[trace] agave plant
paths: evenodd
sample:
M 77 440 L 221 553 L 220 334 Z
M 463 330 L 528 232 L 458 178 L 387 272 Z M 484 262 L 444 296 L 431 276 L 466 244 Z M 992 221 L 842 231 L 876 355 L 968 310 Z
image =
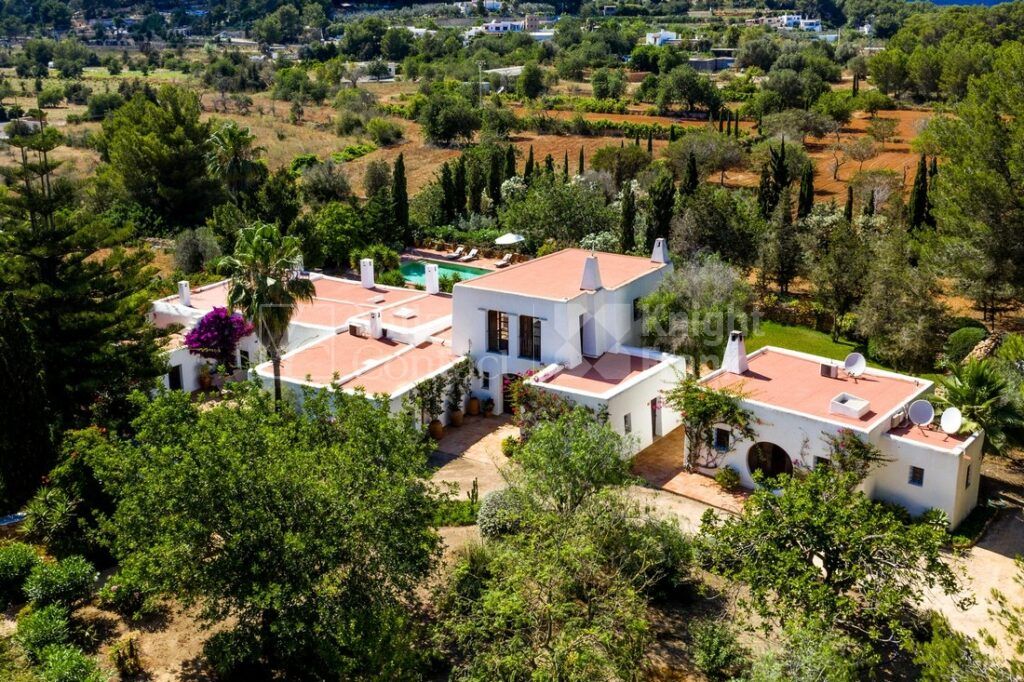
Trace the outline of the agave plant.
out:
M 1018 439 L 1018 432 L 1024 425 L 1024 416 L 1009 384 L 992 361 L 973 359 L 966 363 L 953 366 L 950 375 L 939 380 L 940 390 L 936 397 L 940 405 L 945 408 L 954 407 L 960 410 L 964 418 L 961 432 L 973 432 L 980 429 L 985 431 L 985 452 L 1000 454 L 1010 444 Z

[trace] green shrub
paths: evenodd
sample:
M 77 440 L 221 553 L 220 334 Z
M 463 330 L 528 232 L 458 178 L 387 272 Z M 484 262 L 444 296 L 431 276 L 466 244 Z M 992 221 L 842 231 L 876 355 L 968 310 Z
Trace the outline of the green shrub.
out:
M 262 671 L 257 664 L 260 654 L 259 644 L 244 630 L 239 629 L 216 633 L 204 642 L 203 654 L 207 662 L 216 674 L 216 679 L 225 680 L 248 680 L 247 673 L 253 673 L 252 678 L 257 678 Z
M 976 345 L 987 337 L 987 333 L 983 328 L 971 327 L 963 327 L 952 333 L 948 338 L 944 347 L 943 352 L 947 361 L 951 363 L 959 363 L 963 361 Z
M 740 475 L 735 468 L 728 466 L 724 466 L 715 474 L 715 481 L 724 489 L 728 491 L 732 491 L 738 488 L 740 484 Z
M 23 586 L 31 571 L 40 561 L 38 554 L 32 546 L 20 542 L 13 542 L 0 548 L 0 608 L 5 608 L 9 604 L 21 599 Z
M 516 493 L 509 488 L 493 491 L 484 496 L 477 516 L 477 520 L 482 538 L 494 539 L 516 533 L 521 528 L 524 512 L 522 502 Z
M 42 653 L 42 676 L 45 682 L 106 682 L 108 678 L 100 669 L 94 660 L 76 647 L 68 645 L 53 645 L 45 649 Z
M 38 660 L 45 649 L 50 646 L 68 643 L 70 636 L 70 629 L 69 616 L 65 607 L 53 604 L 34 611 L 30 609 L 18 618 L 15 639 L 33 659 Z
M 290 165 L 290 170 L 294 173 L 300 174 L 307 168 L 321 163 L 315 154 L 301 154 L 294 157 Z
M 134 572 L 123 569 L 108 579 L 99 592 L 99 598 L 102 606 L 132 620 L 138 620 L 152 614 L 158 606 L 156 592 L 142 581 Z
M 522 445 L 521 439 L 515 436 L 509 436 L 502 440 L 501 446 L 502 454 L 511 460 L 515 457 Z
M 376 149 L 376 145 L 369 143 L 359 143 L 361 144 L 348 145 L 340 151 L 336 152 L 331 155 L 332 160 L 336 162 L 343 162 L 352 161 L 368 154 Z
M 689 629 L 691 640 L 691 657 L 696 667 L 711 680 L 725 680 L 736 676 L 745 665 L 746 659 L 745 652 L 738 642 L 734 633 L 726 623 L 709 619 L 694 622 Z
M 33 567 L 24 586 L 24 592 L 29 599 L 38 605 L 57 604 L 72 606 L 89 598 L 93 593 L 98 575 L 94 566 L 87 560 L 80 556 L 71 556 L 54 563 L 41 563 Z
M 402 139 L 404 135 L 403 128 L 396 123 L 381 117 L 374 117 L 367 122 L 366 127 L 366 131 L 378 146 L 388 146 L 394 144 Z
M 377 282 L 383 285 L 397 287 L 405 287 L 405 280 L 400 270 L 388 270 L 376 276 Z
M 360 265 L 360 260 L 368 258 L 374 261 L 375 271 L 379 273 L 383 273 L 389 270 L 399 270 L 402 257 L 394 250 L 383 245 L 376 244 L 364 248 L 353 251 L 350 256 L 350 265 L 353 269 L 358 270 Z

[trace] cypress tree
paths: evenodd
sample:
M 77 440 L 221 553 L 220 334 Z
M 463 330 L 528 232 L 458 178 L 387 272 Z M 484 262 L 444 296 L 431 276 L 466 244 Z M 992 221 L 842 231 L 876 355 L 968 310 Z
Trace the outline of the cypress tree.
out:
M 653 132 L 649 130 L 647 137 L 647 153 L 653 156 Z
M 482 199 L 485 187 L 486 180 L 480 160 L 477 158 L 469 165 L 467 175 L 468 211 L 472 214 L 479 214 L 483 212 Z
M 516 151 L 514 145 L 509 144 L 506 148 L 505 155 L 505 161 L 504 178 L 511 178 L 517 174 Z
M 800 244 L 793 219 L 790 192 L 787 187 L 782 193 L 778 206 L 773 216 L 773 226 L 770 237 L 772 254 L 770 261 L 775 279 L 781 295 L 787 295 L 789 285 L 796 276 L 801 256 Z
M 677 137 L 677 133 L 675 124 L 671 124 L 669 128 L 669 143 L 676 141 Z
M 503 181 L 502 172 L 503 157 L 498 153 L 490 153 L 490 165 L 488 175 L 488 195 L 492 203 L 492 207 L 496 209 L 501 204 L 501 185 Z
M 739 112 L 736 112 L 735 119 L 735 123 L 733 128 L 734 136 L 737 140 L 740 136 L 740 122 L 741 118 Z
M 724 117 L 722 113 L 723 112 L 719 112 L 718 123 L 718 132 L 723 134 L 724 130 Z
M 929 181 L 937 175 L 938 171 L 937 157 L 933 157 L 930 164 L 929 171 Z
M 844 217 L 849 223 L 853 218 L 853 187 L 848 185 L 846 202 L 844 208 Z
M 454 169 L 452 178 L 453 194 L 452 204 L 454 211 L 454 217 L 464 216 L 466 212 L 467 201 L 466 160 L 464 155 L 458 158 L 454 165 Z
M 875 197 L 874 190 L 870 190 L 868 198 L 861 215 L 868 216 L 873 216 L 875 212 Z
M 928 165 L 926 157 L 923 153 L 919 159 L 917 171 L 914 180 L 908 204 L 908 218 L 910 231 L 916 230 L 927 223 L 928 203 Z
M 640 146 L 640 135 L 638 132 L 635 137 L 634 145 L 636 146 Z
M 534 154 L 532 144 L 529 148 L 527 159 L 524 168 L 523 177 L 528 183 L 534 172 Z
M 456 208 L 454 199 L 455 193 L 452 170 L 449 162 L 445 162 L 441 167 L 440 176 L 441 196 L 441 216 L 444 224 L 452 224 L 456 214 Z
M 562 171 L 562 176 L 563 182 L 568 182 L 569 177 L 568 158 L 568 152 L 569 151 L 565 150 L 564 155 Z
M 392 175 L 391 198 L 393 208 L 392 212 L 395 228 L 406 246 L 411 245 L 411 237 L 409 229 L 409 216 L 408 191 L 404 160 L 404 154 L 400 153 L 394 164 Z
M 651 232 L 648 236 L 647 250 L 653 248 L 654 237 L 668 238 L 675 205 L 675 191 L 674 180 L 670 172 L 664 170 L 655 177 L 648 192 L 650 204 L 650 220 Z
M 553 176 L 555 171 L 553 157 L 551 154 L 547 154 L 545 158 L 545 171 L 548 175 Z
M 635 231 L 636 203 L 635 196 L 629 183 L 623 190 L 622 195 L 620 222 L 620 244 L 621 250 L 625 253 L 631 252 L 635 247 Z
M 681 184 L 680 191 L 685 195 L 692 195 L 698 189 L 700 178 L 695 155 L 691 150 L 687 159 L 686 170 Z
M 726 128 L 726 136 L 732 136 L 732 127 L 733 123 L 732 119 L 732 115 L 730 110 L 726 110 L 727 121 Z
M 578 174 L 582 176 L 585 171 L 585 164 L 584 149 L 582 145 L 579 150 L 578 167 Z
M 797 214 L 798 218 L 803 218 L 810 214 L 813 209 L 814 201 L 814 170 L 813 163 L 809 161 L 805 166 L 802 173 L 798 197 Z

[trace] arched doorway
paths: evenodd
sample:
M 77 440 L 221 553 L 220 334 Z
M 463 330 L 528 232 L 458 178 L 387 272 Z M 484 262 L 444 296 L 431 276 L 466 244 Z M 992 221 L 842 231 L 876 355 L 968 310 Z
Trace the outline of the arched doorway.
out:
M 760 470 L 765 476 L 792 475 L 792 461 L 787 452 L 776 444 L 768 442 L 760 442 L 755 444 L 749 449 L 747 459 L 748 467 L 751 474 Z

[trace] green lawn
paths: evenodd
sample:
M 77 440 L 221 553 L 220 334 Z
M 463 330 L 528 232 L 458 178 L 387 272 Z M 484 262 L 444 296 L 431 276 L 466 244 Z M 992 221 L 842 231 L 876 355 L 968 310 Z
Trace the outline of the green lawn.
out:
M 820 356 L 841 361 L 851 352 L 860 352 L 866 355 L 866 350 L 863 345 L 843 339 L 834 343 L 829 335 L 806 327 L 785 325 L 770 321 L 762 321 L 756 331 L 752 333 L 746 341 L 746 345 L 748 353 L 765 346 L 774 346 Z M 918 376 L 934 382 L 941 374 L 924 373 Z M 892 369 L 869 360 L 869 366 L 884 369 Z

